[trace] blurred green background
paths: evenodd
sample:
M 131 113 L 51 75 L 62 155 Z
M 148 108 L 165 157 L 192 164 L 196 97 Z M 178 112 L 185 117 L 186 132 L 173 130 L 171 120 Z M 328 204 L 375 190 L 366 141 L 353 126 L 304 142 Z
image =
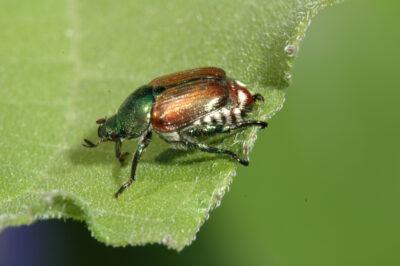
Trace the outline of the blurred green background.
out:
M 260 133 L 252 155 L 251 167 L 240 168 L 230 190 L 226 195 L 220 207 L 211 213 L 210 218 L 201 229 L 195 242 L 180 253 L 157 246 L 118 248 L 106 247 L 93 239 L 83 225 L 75 222 L 43 222 L 19 230 L 29 230 L 25 234 L 42 242 L 28 262 L 39 260 L 42 264 L 54 262 L 67 265 L 109 264 L 128 265 L 160 264 L 169 265 L 384 265 L 400 265 L 400 217 L 399 213 L 400 191 L 400 92 L 399 79 L 400 5 L 398 1 L 365 1 L 359 0 L 346 2 L 321 12 L 313 22 L 302 45 L 293 72 L 293 80 L 284 109 L 270 121 L 270 128 Z M 48 253 L 47 258 L 39 258 L 40 253 Z M 41 237 L 40 230 L 46 230 L 46 237 Z M 7 246 L 0 253 L 6 254 Z

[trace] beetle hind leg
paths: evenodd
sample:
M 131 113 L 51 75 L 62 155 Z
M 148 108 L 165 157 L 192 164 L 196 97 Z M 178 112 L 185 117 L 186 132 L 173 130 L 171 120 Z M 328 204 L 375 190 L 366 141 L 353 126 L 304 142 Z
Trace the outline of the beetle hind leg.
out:
M 267 127 L 268 125 L 268 123 L 264 121 L 252 120 L 243 120 L 245 121 L 238 122 L 238 123 L 225 126 L 223 129 L 224 132 L 230 132 L 231 130 L 240 129 L 244 129 L 246 128 L 255 126 L 260 128 L 263 129 Z
M 195 149 L 197 149 L 204 152 L 210 153 L 227 155 L 239 163 L 245 166 L 249 166 L 249 161 L 245 159 L 240 158 L 237 154 L 229 150 L 210 146 L 207 145 L 202 143 L 199 143 L 186 137 L 181 137 L 183 138 L 175 143 L 180 144 L 188 148 Z

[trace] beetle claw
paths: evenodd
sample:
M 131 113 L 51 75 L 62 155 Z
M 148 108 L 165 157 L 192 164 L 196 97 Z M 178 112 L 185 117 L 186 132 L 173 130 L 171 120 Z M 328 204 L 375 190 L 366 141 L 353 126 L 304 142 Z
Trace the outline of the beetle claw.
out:
M 268 127 L 268 123 L 266 122 L 261 121 L 259 125 L 261 129 L 263 129 L 267 127 Z
M 123 164 L 126 158 L 129 154 L 129 152 L 124 152 L 124 153 L 120 155 L 118 159 L 119 159 L 120 163 Z
M 248 166 L 249 165 L 249 161 L 245 159 L 239 159 L 238 162 L 244 166 Z

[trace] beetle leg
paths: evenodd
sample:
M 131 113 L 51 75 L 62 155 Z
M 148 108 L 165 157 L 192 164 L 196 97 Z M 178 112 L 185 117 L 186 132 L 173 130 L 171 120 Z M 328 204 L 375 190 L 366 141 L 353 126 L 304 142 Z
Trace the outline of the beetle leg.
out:
M 181 144 L 189 148 L 197 149 L 202 151 L 205 152 L 219 154 L 224 154 L 229 156 L 241 164 L 245 166 L 249 166 L 249 161 L 245 159 L 240 158 L 237 154 L 229 150 L 213 147 L 187 139 L 188 138 L 184 138 L 180 141 L 177 141 L 177 143 Z
M 131 166 L 131 174 L 129 180 L 122 185 L 114 195 L 115 198 L 117 198 L 132 184 L 135 179 L 135 176 L 138 163 L 142 154 L 146 147 L 150 144 L 152 135 L 151 131 L 148 131 L 140 141 L 138 145 L 137 149 L 134 155 Z
M 264 103 L 264 98 L 261 94 L 257 93 L 253 95 L 252 96 L 254 101 L 260 101 Z
M 126 158 L 127 157 L 129 153 L 127 152 L 125 152 L 121 153 L 122 142 L 119 138 L 117 141 L 116 139 L 115 146 L 115 154 L 118 160 L 122 163 L 123 163 Z
M 237 129 L 241 129 L 249 127 L 254 126 L 260 127 L 262 129 L 267 127 L 268 125 L 268 123 L 263 121 L 251 120 L 247 121 L 244 121 L 234 124 L 226 126 L 223 129 L 224 132 L 226 132 Z

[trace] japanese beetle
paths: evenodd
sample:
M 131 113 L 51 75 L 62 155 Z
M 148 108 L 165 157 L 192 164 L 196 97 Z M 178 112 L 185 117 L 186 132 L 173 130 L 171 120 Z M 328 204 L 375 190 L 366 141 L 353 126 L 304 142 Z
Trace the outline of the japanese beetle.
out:
M 95 147 L 102 142 L 109 141 L 115 142 L 115 154 L 121 163 L 129 153 L 121 151 L 122 142 L 127 139 L 139 138 L 139 143 L 131 164 L 131 172 L 129 180 L 121 186 L 114 196 L 117 197 L 130 186 L 135 179 L 135 172 L 142 153 L 150 143 L 153 130 L 168 143 L 177 144 L 188 148 L 197 149 L 205 152 L 228 155 L 241 164 L 246 166 L 250 163 L 229 150 L 209 146 L 199 142 L 196 138 L 201 135 L 211 135 L 254 126 L 264 128 L 268 125 L 265 121 L 246 120 L 246 116 L 250 111 L 256 100 L 264 101 L 263 97 L 259 94 L 252 95 L 242 82 L 226 77 L 225 70 L 215 67 L 205 67 L 175 73 L 159 77 L 153 80 L 147 85 L 142 86 L 128 96 L 116 113 L 110 117 L 97 120 L 99 140 L 96 144 L 84 138 L 84 146 L 91 148 Z

